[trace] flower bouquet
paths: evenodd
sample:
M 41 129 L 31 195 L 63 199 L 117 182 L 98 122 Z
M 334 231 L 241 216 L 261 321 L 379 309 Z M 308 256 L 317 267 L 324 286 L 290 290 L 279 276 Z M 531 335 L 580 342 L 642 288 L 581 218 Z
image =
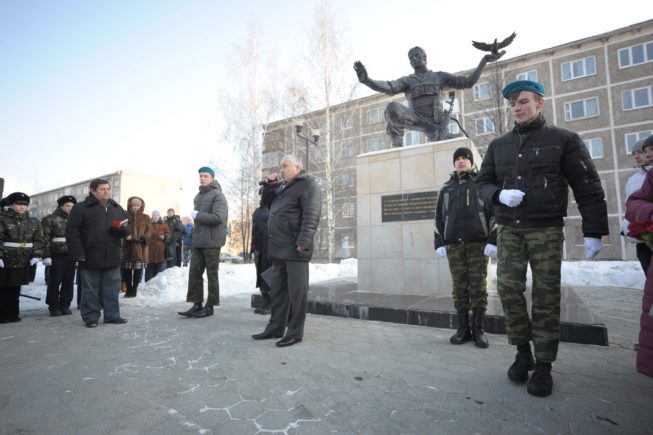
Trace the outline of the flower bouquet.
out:
M 649 248 L 653 249 L 653 220 L 644 220 L 646 221 L 631 222 L 628 226 L 628 235 L 644 241 Z

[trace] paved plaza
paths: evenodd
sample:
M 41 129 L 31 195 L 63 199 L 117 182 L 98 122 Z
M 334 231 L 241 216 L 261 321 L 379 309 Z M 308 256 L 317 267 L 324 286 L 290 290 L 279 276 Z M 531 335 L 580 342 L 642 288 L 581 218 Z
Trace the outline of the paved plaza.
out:
M 635 434 L 653 433 L 653 379 L 635 372 L 633 346 L 637 338 L 642 291 L 609 287 L 577 287 L 573 288 L 608 326 L 610 346 L 561 343 L 558 361 L 553 365 L 554 393 L 547 399 L 528 396 L 525 385 L 510 383 L 505 374 L 516 352 L 503 335 L 490 334 L 490 349 L 482 350 L 469 343 L 458 347 L 448 344 L 452 330 L 308 314 L 304 342 L 287 348 L 276 348 L 273 341 L 252 341 L 250 334 L 262 331 L 267 317 L 253 314 L 246 296 L 227 297 L 212 318 L 188 320 L 175 314 L 186 304 L 151 307 L 123 307 L 122 315 L 130 320 L 127 325 L 103 325 L 95 329 L 85 328 L 76 310 L 72 316 L 51 318 L 45 309 L 25 312 L 21 323 L 0 325 L 0 418 L 3 434 L 165 434 L 192 433 L 243 434 L 267 433 L 290 434 Z

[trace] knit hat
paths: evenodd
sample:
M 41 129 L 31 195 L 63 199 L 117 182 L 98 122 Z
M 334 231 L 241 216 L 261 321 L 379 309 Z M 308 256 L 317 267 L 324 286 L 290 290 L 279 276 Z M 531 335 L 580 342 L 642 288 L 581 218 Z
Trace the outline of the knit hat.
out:
M 159 211 L 157 210 L 153 210 L 151 214 L 152 219 L 153 218 L 161 215 Z
M 642 150 L 649 146 L 653 146 L 653 135 L 651 135 L 644 139 L 641 149 L 643 149 Z
M 76 204 L 77 202 L 76 198 L 74 196 L 70 195 L 67 195 L 60 197 L 57 201 L 58 206 L 60 207 L 67 203 L 71 203 Z
M 7 201 L 9 205 L 15 204 L 24 205 L 29 205 L 30 201 L 30 197 L 26 194 L 21 192 L 14 192 L 7 197 Z
M 473 165 L 474 163 L 472 151 L 468 148 L 464 147 L 459 147 L 461 148 L 456 149 L 453 155 L 453 160 L 454 166 L 458 157 L 462 156 L 470 160 L 471 164 Z
M 502 93 L 505 99 L 509 99 L 512 94 L 523 91 L 528 91 L 536 93 L 542 96 L 544 95 L 544 85 L 538 82 L 530 80 L 519 80 L 510 83 L 503 88 Z
M 199 168 L 198 173 L 209 173 L 214 179 L 215 177 L 215 171 L 211 168 L 207 166 L 202 166 L 204 167 Z

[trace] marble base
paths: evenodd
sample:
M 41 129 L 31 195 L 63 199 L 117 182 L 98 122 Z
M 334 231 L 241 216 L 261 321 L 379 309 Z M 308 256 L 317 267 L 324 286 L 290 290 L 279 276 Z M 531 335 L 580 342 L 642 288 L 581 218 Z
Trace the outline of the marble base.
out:
M 356 282 L 343 280 L 333 280 L 310 286 L 309 292 L 308 313 L 327 315 L 433 327 L 457 329 L 457 316 L 451 296 L 433 296 L 375 293 L 358 291 Z M 588 308 L 571 287 L 562 287 L 561 319 L 561 341 L 567 342 L 608 346 L 607 327 Z M 501 334 L 506 333 L 504 316 L 498 295 L 490 291 L 488 295 L 488 305 L 486 313 L 485 330 L 490 333 Z M 261 303 L 261 295 L 253 294 L 251 300 L 251 307 L 258 307 Z M 526 297 L 530 308 L 530 292 L 526 291 Z

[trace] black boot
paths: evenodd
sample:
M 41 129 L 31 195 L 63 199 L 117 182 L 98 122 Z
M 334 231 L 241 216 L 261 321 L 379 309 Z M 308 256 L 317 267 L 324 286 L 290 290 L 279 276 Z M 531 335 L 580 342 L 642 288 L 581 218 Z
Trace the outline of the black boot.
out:
M 190 317 L 192 316 L 193 312 L 197 311 L 202 309 L 202 304 L 201 302 L 199 303 L 194 303 L 192 307 L 188 310 L 183 312 L 178 312 L 178 314 L 183 316 Z
M 478 309 L 473 309 L 472 328 L 472 335 L 476 346 L 480 348 L 488 348 L 489 346 L 488 340 L 484 333 L 484 319 L 485 311 L 482 309 L 476 308 Z
M 450 339 L 450 343 L 455 345 L 459 345 L 464 343 L 472 338 L 470 329 L 469 320 L 469 312 L 466 308 L 465 310 L 457 310 L 458 321 L 459 327 L 457 331 Z
M 53 305 L 49 307 L 49 310 L 50 316 L 55 317 L 62 316 L 63 314 L 61 310 L 58 306 L 54 305 Z
M 544 397 L 549 396 L 552 392 L 553 382 L 551 374 L 551 369 L 552 367 L 550 362 L 541 362 L 538 360 L 535 365 L 535 369 L 530 379 L 527 384 L 527 392 L 532 395 L 540 397 Z
M 209 316 L 212 316 L 214 313 L 213 305 L 208 305 L 208 304 L 203 308 L 201 308 L 192 312 L 191 317 L 197 318 L 201 318 Z
M 263 303 L 260 307 L 259 307 L 254 310 L 254 313 L 264 315 L 268 315 L 271 313 L 270 306 L 270 297 L 269 293 L 265 293 L 262 295 Z
M 518 382 L 523 382 L 528 380 L 528 372 L 534 370 L 535 363 L 529 343 L 524 344 L 516 346 L 518 351 L 513 364 L 510 367 L 507 373 L 509 379 Z

